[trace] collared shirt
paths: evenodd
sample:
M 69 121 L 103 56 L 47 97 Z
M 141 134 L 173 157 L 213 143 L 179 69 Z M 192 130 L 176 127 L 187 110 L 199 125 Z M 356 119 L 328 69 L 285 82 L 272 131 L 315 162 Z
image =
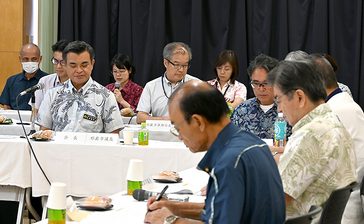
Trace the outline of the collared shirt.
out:
M 247 92 L 246 86 L 242 83 L 241 83 L 236 80 L 234 84 L 230 83 L 231 82 L 226 83 L 222 88 L 220 85 L 220 84 L 217 79 L 215 79 L 207 81 L 208 83 L 216 88 L 223 94 L 226 101 L 232 103 L 230 102 L 234 102 L 235 98 L 238 97 L 244 100 L 245 102 L 246 98 Z
M 34 105 L 36 109 L 39 109 L 41 103 L 47 90 L 64 84 L 65 83 L 61 83 L 57 74 L 55 73 L 42 77 L 39 81 L 40 84 L 41 82 L 44 86 L 43 89 L 35 91 L 35 105 Z
M 361 108 L 353 99 L 347 92 L 342 92 L 332 96 L 327 102 L 327 103 L 335 114 L 336 114 L 351 136 L 353 140 L 354 148 L 356 154 L 357 164 L 357 175 L 358 173 L 357 181 L 360 185 L 364 174 L 364 114 Z M 364 223 L 364 215 L 362 209 L 362 203 L 360 197 L 360 188 L 354 190 L 351 194 L 344 211 L 343 215 L 343 219 L 342 223 Z
M 274 139 L 274 123 L 278 115 L 277 108 L 276 104 L 266 112 L 263 111 L 257 98 L 255 97 L 245 101 L 238 106 L 233 112 L 231 117 L 231 121 L 237 126 L 243 130 L 250 132 L 263 139 Z M 287 137 L 291 136 L 291 126 L 287 125 Z
M 351 97 L 353 97 L 350 89 L 348 86 L 342 83 L 338 82 L 339 87 L 343 92 L 347 92 Z
M 25 75 L 25 72 L 20 73 L 12 76 L 7 79 L 7 81 L 0 98 L 0 103 L 2 104 L 9 105 L 11 109 L 16 110 L 16 109 L 23 110 L 31 110 L 31 106 L 27 103 L 31 100 L 32 94 L 27 94 L 23 96 L 19 96 L 18 99 L 18 107 L 17 104 L 16 99 L 19 94 L 26 89 L 31 87 L 37 84 L 40 79 L 41 78 L 48 75 L 48 74 L 38 69 L 35 75 L 35 76 L 28 80 Z
M 349 134 L 337 117 L 331 110 L 327 104 L 321 104 L 298 121 L 293 128 L 293 132 L 286 146 L 283 154 L 280 158 L 279 167 L 284 188 L 285 193 L 289 195 L 294 199 L 287 207 L 287 216 L 301 215 L 307 213 L 312 205 L 321 205 L 326 201 L 333 190 L 346 186 L 355 181 L 356 181 L 356 160 L 351 138 Z
M 167 103 L 168 105 L 168 100 L 171 95 L 177 88 L 181 84 L 188 81 L 196 78 L 190 75 L 186 74 L 184 78 L 179 82 L 177 84 L 173 84 L 167 79 L 165 75 L 163 75 L 147 83 L 144 88 L 137 107 L 137 111 L 145 112 L 157 117 L 160 116 L 168 116 L 168 110 Z
M 270 151 L 264 142 L 252 134 L 238 129 L 237 127 L 230 123 L 219 133 L 217 138 L 208 150 L 203 158 L 198 165 L 198 168 L 207 172 L 210 176 L 207 187 L 207 194 L 205 202 L 205 207 L 201 217 L 204 223 L 227 223 L 231 224 L 250 223 L 284 223 L 285 217 L 285 201 L 283 189 L 278 170 Z
M 130 80 L 128 80 L 128 81 L 125 85 L 120 91 L 123 98 L 123 99 L 129 103 L 131 107 L 134 111 L 135 112 L 143 89 L 142 87 Z M 111 83 L 107 85 L 106 88 L 112 92 L 115 90 L 115 83 Z M 121 109 L 124 107 L 120 104 L 118 104 L 120 110 Z
M 326 97 L 325 102 L 327 102 L 335 95 L 339 93 L 343 92 L 339 87 L 337 88 Z
M 42 126 L 57 131 L 84 132 L 90 132 L 94 133 L 103 132 L 109 133 L 122 127 L 123 125 L 122 119 L 114 95 L 107 89 L 90 78 L 84 86 L 78 91 L 73 86 L 70 80 L 67 81 L 64 86 L 55 87 L 47 92 L 39 109 L 37 120 L 37 123 Z

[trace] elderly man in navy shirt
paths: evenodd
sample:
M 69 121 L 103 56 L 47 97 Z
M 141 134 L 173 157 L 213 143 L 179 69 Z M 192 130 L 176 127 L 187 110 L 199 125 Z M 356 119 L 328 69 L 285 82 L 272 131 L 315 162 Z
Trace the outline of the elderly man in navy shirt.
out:
M 229 110 L 223 96 L 216 89 L 201 81 L 193 80 L 187 82 L 174 92 L 169 101 L 169 112 L 171 121 L 178 132 L 180 138 L 192 152 L 207 151 L 204 157 L 197 166 L 210 175 L 207 187 L 207 194 L 205 203 L 173 202 L 165 200 L 157 201 L 152 197 L 148 202 L 148 211 L 145 217 L 145 223 L 171 223 L 175 224 L 192 223 L 222 223 L 226 224 L 241 223 L 285 223 L 285 205 L 283 188 L 277 166 L 267 145 L 253 134 L 240 130 L 232 124 L 227 116 Z
M 25 95 L 18 98 L 18 102 L 16 102 L 17 97 L 20 93 L 26 89 L 36 85 L 41 77 L 48 75 L 48 74 L 40 70 L 39 67 L 42 58 L 40 54 L 40 50 L 38 46 L 32 43 L 23 45 L 20 51 L 19 59 L 22 65 L 23 72 L 12 76 L 8 78 L 0 98 L 0 104 L 2 104 L 5 109 L 31 110 L 31 106 L 28 104 L 32 95 L 30 94 Z

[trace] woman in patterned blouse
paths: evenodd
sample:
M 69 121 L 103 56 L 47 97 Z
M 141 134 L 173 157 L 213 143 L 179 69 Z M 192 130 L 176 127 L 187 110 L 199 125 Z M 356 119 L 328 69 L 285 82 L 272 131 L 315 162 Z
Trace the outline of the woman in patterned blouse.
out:
M 212 80 L 208 81 L 208 83 L 216 88 L 224 95 L 225 99 L 233 109 L 237 107 L 240 103 L 246 100 L 247 90 L 245 85 L 237 81 L 236 81 L 239 71 L 238 67 L 238 63 L 236 55 L 233 50 L 223 50 L 219 55 L 216 62 L 214 71 L 216 78 Z
M 139 101 L 143 88 L 137 84 L 132 81 L 135 70 L 134 66 L 132 65 L 130 57 L 126 55 L 118 53 L 113 58 L 111 62 L 112 73 L 115 81 L 115 83 L 111 83 L 106 86 L 106 88 L 113 92 L 118 103 L 121 115 L 124 116 L 132 116 L 134 113 Z

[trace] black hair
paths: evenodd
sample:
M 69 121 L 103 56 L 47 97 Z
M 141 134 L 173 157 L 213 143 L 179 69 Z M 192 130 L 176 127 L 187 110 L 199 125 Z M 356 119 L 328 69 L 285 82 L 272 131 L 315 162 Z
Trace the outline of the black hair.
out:
M 129 78 L 130 79 L 132 80 L 135 73 L 135 68 L 132 64 L 132 62 L 131 58 L 127 55 L 119 53 L 118 53 L 112 58 L 111 63 L 111 68 L 112 70 L 114 64 L 118 69 L 126 69 L 130 71 Z
M 276 86 L 281 90 L 283 94 L 289 95 L 292 91 L 299 89 L 303 91 L 308 97 L 312 102 L 317 102 L 326 99 L 326 93 L 321 75 L 312 62 L 307 60 L 303 60 L 299 61 L 281 61 L 278 66 L 268 73 L 268 83 Z
M 331 64 L 326 58 L 324 55 L 320 54 L 311 54 L 311 58 L 312 60 L 315 64 L 317 69 L 320 73 L 322 76 L 323 81 L 326 88 L 331 88 L 329 89 L 338 88 L 338 84 L 337 82 L 336 75 Z
M 86 42 L 77 40 L 77 41 L 70 42 L 65 48 L 63 51 L 63 60 L 66 61 L 67 59 L 67 54 L 71 52 L 72 53 L 80 54 L 86 51 L 89 53 L 91 61 L 92 60 L 96 57 L 95 56 L 94 49 L 87 43 Z
M 58 52 L 63 52 L 64 48 L 70 43 L 70 41 L 63 39 L 61 40 L 60 40 L 54 44 L 52 46 L 52 48 L 51 46 L 53 52 L 60 51 Z
M 223 50 L 219 55 L 215 63 L 214 72 L 214 73 L 218 81 L 219 79 L 218 75 L 216 69 L 216 68 L 221 66 L 225 64 L 225 63 L 229 63 L 232 67 L 232 73 L 230 79 L 230 81 L 233 85 L 239 73 L 239 70 L 237 57 L 234 51 L 230 50 Z
M 211 86 L 206 86 L 206 88 L 198 88 L 188 89 L 181 98 L 179 102 L 179 106 L 181 111 L 184 115 L 185 120 L 190 123 L 192 115 L 197 114 L 202 116 L 206 118 L 206 120 L 212 123 L 217 123 L 223 116 L 227 116 L 229 109 L 223 95 L 216 89 Z M 171 102 L 186 83 L 182 84 L 172 95 L 169 100 L 169 104 Z
M 278 65 L 279 61 L 276 59 L 271 57 L 264 54 L 258 54 L 260 55 L 256 56 L 254 60 L 250 62 L 249 66 L 248 67 L 247 72 L 250 78 L 251 78 L 252 75 L 255 69 L 260 68 L 264 69 L 268 72 Z

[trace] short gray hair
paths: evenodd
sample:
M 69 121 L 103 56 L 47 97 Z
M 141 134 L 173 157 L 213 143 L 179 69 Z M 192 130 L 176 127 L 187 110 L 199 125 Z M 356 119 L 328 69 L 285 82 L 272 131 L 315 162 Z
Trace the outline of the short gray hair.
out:
M 306 60 L 310 58 L 309 54 L 301 50 L 295 50 L 297 51 L 292 51 L 287 54 L 284 60 L 287 61 L 295 61 Z
M 182 42 L 173 42 L 166 45 L 163 50 L 163 58 L 170 60 L 174 54 L 183 54 L 188 53 L 189 57 L 189 61 L 193 60 L 192 59 L 192 53 L 190 47 L 186 44 Z

